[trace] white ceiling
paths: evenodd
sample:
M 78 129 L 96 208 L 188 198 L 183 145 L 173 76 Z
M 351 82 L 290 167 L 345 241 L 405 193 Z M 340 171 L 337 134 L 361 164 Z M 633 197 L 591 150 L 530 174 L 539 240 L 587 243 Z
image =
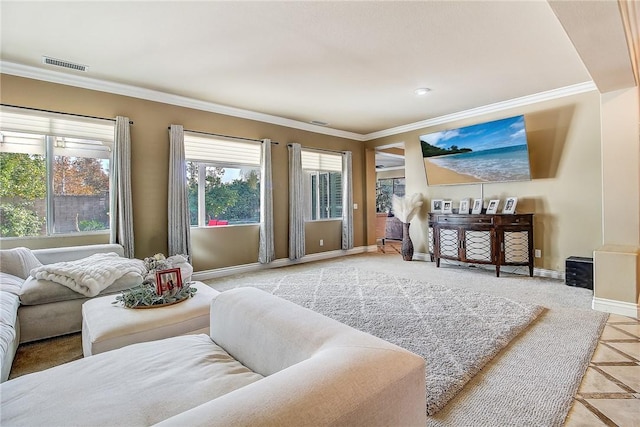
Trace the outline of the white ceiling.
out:
M 315 120 L 329 123 L 328 128 L 364 135 L 475 108 L 589 82 L 592 78 L 551 7 L 545 0 L 515 1 L 416 1 L 292 2 L 288 1 L 230 2 L 199 1 L 195 2 L 143 1 L 114 2 L 0 1 L 2 72 L 15 73 L 17 65 L 42 71 L 55 69 L 41 63 L 43 55 L 90 66 L 88 73 L 57 69 L 73 78 L 78 76 L 142 88 L 305 123 Z M 426 96 L 418 97 L 412 92 L 420 86 L 433 89 Z

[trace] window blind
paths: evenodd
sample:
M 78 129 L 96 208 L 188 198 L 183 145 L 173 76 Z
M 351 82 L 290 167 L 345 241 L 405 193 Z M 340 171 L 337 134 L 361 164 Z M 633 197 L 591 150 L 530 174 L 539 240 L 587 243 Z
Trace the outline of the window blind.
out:
M 260 166 L 261 143 L 257 142 L 249 142 L 233 141 L 220 138 L 203 136 L 185 132 L 184 136 L 185 156 L 186 160 L 205 163 L 245 166 Z
M 313 151 L 307 151 L 303 149 L 301 152 L 302 170 L 325 171 L 333 171 L 342 172 L 342 156 L 339 154 L 324 153 Z
M 25 154 L 45 156 L 45 144 L 44 146 L 45 137 L 41 135 L 22 134 L 13 132 L 7 132 L 0 128 L 0 152 L 20 153 Z
M 4 131 L 42 135 L 51 135 L 61 137 L 87 139 L 105 142 L 111 145 L 114 140 L 114 131 L 115 123 L 103 120 L 36 111 L 23 110 L 9 107 L 2 107 L 0 110 L 0 129 Z

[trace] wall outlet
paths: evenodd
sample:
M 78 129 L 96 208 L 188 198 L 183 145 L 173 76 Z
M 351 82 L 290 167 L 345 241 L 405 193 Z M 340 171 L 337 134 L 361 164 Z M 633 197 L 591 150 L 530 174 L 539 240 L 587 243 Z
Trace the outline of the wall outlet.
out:
M 539 249 L 535 249 L 534 254 L 535 258 L 541 258 L 541 250 Z
M 356 203 L 353 204 L 353 209 L 356 210 L 358 209 L 358 204 Z
M 324 243 L 323 239 L 320 239 L 319 244 L 321 247 L 325 244 Z

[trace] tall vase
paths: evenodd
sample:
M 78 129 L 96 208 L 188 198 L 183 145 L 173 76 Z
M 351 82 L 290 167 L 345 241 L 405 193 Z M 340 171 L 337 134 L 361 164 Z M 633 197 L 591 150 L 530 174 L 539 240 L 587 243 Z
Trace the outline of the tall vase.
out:
M 403 223 L 403 236 L 402 240 L 401 253 L 403 260 L 407 261 L 411 261 L 413 257 L 414 251 L 413 244 L 410 237 L 409 230 L 410 223 Z

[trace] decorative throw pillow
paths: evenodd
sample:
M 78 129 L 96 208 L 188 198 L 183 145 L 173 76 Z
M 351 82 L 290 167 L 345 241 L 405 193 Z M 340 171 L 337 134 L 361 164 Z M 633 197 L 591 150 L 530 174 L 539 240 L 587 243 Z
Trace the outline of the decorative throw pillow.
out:
M 173 268 L 180 268 L 181 272 L 181 279 L 183 283 L 191 281 L 191 277 L 193 272 L 193 268 L 191 264 L 188 263 L 188 259 L 182 255 L 179 254 L 168 257 L 166 261 L 169 261 Z
M 15 276 L 25 279 L 29 276 L 29 273 L 33 268 L 40 267 L 42 264 L 28 248 L 22 247 L 4 250 L 0 250 L 0 271 Z

